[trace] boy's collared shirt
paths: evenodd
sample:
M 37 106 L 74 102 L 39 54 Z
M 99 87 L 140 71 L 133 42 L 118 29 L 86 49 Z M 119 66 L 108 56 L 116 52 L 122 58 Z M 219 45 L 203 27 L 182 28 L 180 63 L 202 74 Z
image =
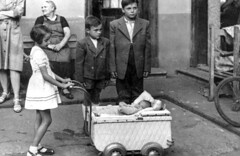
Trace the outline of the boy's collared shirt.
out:
M 124 16 L 124 20 L 126 21 L 126 25 L 128 30 L 131 42 L 132 44 L 133 31 L 134 31 L 135 21 L 131 21 L 127 20 Z
M 90 38 L 94 45 L 97 50 L 97 46 L 98 42 L 97 39 L 94 39 L 90 37 Z

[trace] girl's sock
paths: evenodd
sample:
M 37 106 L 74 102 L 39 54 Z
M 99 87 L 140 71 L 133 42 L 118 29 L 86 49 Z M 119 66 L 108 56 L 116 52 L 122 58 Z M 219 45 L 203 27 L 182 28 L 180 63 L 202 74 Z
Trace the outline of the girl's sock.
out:
M 30 146 L 29 151 L 35 154 L 38 152 L 37 150 L 39 148 L 35 146 Z

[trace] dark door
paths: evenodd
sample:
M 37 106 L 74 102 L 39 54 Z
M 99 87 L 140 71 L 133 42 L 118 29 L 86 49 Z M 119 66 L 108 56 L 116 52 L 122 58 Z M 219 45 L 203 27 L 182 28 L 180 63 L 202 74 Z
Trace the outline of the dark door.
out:
M 192 0 L 192 8 L 191 19 L 192 23 L 191 28 L 191 36 L 192 43 L 191 50 L 191 66 L 195 67 L 199 64 L 207 64 L 208 56 L 208 4 L 208 0 Z
M 103 24 L 103 36 L 109 38 L 109 23 L 113 20 L 121 17 L 122 15 L 121 4 L 121 0 L 88 0 L 86 3 L 86 15 L 90 15 L 91 14 L 98 17 L 102 20 Z M 155 33 L 159 31 L 157 30 L 158 26 L 158 0 L 139 0 L 139 8 L 140 12 L 139 16 L 150 21 L 151 39 L 151 45 L 152 61 L 152 65 L 153 67 L 157 67 L 159 66 L 158 59 L 158 33 Z
M 139 16 L 150 21 L 151 39 L 151 44 L 152 62 L 152 67 L 159 67 L 159 63 L 158 56 L 159 52 L 158 48 L 159 50 L 158 44 L 159 46 L 158 35 L 158 24 L 159 26 L 158 19 L 158 0 L 141 0 L 139 6 L 140 4 L 140 12 Z
M 87 6 L 86 11 L 87 9 L 86 15 L 93 15 L 101 19 L 101 20 L 103 24 L 103 36 L 107 38 L 109 38 L 109 25 L 112 20 L 119 18 L 122 16 L 121 4 L 121 0 L 88 0 L 87 2 Z

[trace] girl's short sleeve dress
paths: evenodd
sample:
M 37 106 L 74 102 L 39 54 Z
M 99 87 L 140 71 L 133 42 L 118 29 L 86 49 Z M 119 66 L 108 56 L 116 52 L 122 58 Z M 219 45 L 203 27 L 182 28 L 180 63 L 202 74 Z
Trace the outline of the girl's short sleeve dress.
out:
M 58 107 L 58 103 L 61 103 L 61 101 L 58 90 L 57 86 L 53 85 L 50 83 L 44 80 L 39 67 L 46 66 L 48 74 L 55 79 L 55 76 L 50 67 L 48 57 L 40 47 L 34 46 L 31 51 L 30 56 L 30 62 L 32 69 L 32 75 L 29 81 L 26 97 L 25 104 L 25 108 L 27 109 L 44 110 L 49 109 L 53 109 Z

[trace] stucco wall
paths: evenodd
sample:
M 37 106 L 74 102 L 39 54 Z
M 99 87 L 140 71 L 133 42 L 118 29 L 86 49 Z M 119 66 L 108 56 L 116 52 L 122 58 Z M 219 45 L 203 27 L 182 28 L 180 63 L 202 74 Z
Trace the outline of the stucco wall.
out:
M 190 63 L 190 57 L 191 35 L 191 0 L 169 0 L 165 1 L 162 0 L 158 1 L 159 12 L 158 10 L 159 20 L 159 33 L 158 31 L 159 37 L 159 63 L 161 68 L 167 70 L 168 74 L 171 75 L 175 73 L 176 68 L 182 68 L 189 67 Z
M 55 3 L 57 7 L 56 13 L 58 13 L 63 15 L 66 17 L 84 17 L 85 4 L 85 0 L 53 0 Z M 44 1 L 45 0 L 27 0 L 26 3 L 26 17 L 29 18 L 34 18 L 42 14 L 41 10 L 41 6 Z

